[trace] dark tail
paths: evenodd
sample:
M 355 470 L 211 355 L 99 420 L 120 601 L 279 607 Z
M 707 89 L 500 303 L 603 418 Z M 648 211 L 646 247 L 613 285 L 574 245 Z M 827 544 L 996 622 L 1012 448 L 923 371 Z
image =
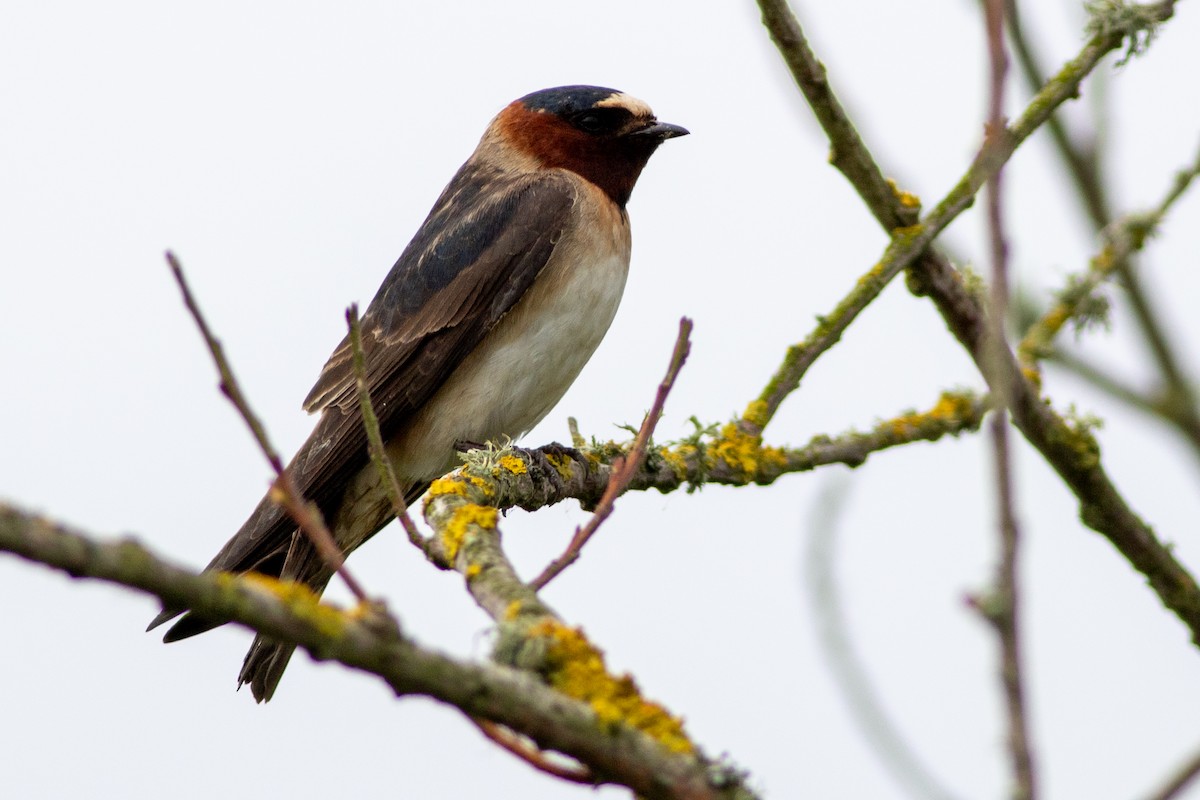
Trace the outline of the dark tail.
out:
M 250 684 L 252 693 L 257 703 L 265 702 L 271 700 L 286 667 L 296 648 L 295 644 L 277 642 L 260 634 L 256 636 L 246 657 L 238 678 L 239 688 L 245 684 Z

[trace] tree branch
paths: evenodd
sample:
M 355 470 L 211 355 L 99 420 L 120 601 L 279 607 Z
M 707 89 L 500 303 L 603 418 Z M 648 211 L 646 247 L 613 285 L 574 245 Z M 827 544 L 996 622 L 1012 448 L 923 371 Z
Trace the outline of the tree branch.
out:
M 236 577 L 223 573 L 195 573 L 170 566 L 133 540 L 103 544 L 74 530 L 0 503 L 0 549 L 61 570 L 76 578 L 92 578 L 125 586 L 159 598 L 166 606 L 187 607 L 208 618 L 232 621 L 280 641 L 296 642 L 318 660 L 333 660 L 381 678 L 399 695 L 424 695 L 451 704 L 469 716 L 489 720 L 530 738 L 542 749 L 561 752 L 588 766 L 599 779 L 622 784 L 643 797 L 688 800 L 747 800 L 756 796 L 743 784 L 743 776 L 696 753 L 673 750 L 637 729 L 602 716 L 589 703 L 573 700 L 529 674 L 499 666 L 465 662 L 422 647 L 402 635 L 394 620 L 378 613 L 347 613 L 323 603 L 303 586 L 259 577 Z
M 958 340 L 990 381 L 1000 381 L 1012 387 L 1012 414 L 1019 431 L 1039 450 L 1080 501 L 1082 522 L 1106 536 L 1132 565 L 1145 575 L 1162 602 L 1178 616 L 1190 630 L 1193 641 L 1200 646 L 1200 589 L 1191 575 L 1155 537 L 1152 530 L 1130 510 L 1101 467 L 1097 442 L 1085 431 L 1074 429 L 1040 399 L 1037 389 L 1024 378 L 1010 352 L 996 370 L 986 369 L 986 315 L 979 301 L 967 289 L 962 277 L 937 252 L 924 252 L 935 235 L 972 202 L 975 194 L 1016 149 L 1062 102 L 1077 95 L 1080 83 L 1102 59 L 1129 38 L 1131 51 L 1145 44 L 1147 29 L 1173 16 L 1174 1 L 1125 7 L 1121 12 L 1096 21 L 1095 33 L 1078 54 L 1047 82 L 1016 121 L 988 141 L 964 176 L 922 223 L 912 227 L 911 243 L 920 252 L 898 254 L 893 263 L 912 264 L 912 291 L 930 296 Z M 799 27 L 781 0 L 758 0 L 769 28 L 779 18 Z M 807 82 L 804 72 L 792 71 L 806 97 L 813 93 L 819 98 L 830 91 L 824 81 Z M 883 222 L 894 217 L 902 200 L 892 197 L 893 212 L 871 207 L 872 213 Z M 772 415 L 755 409 L 754 421 L 763 425 Z M 877 193 L 868 186 L 859 192 L 880 201 Z M 776 37 L 782 50 L 791 40 Z M 838 133 L 825 126 L 831 137 Z M 790 64 L 791 54 L 783 52 Z

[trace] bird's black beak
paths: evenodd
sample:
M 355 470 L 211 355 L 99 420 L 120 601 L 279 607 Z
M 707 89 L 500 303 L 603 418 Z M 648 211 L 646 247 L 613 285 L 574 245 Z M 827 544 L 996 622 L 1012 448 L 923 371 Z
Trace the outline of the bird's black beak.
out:
M 655 138 L 661 141 L 687 135 L 691 132 L 685 128 L 674 124 L 657 121 L 645 127 L 640 129 L 629 134 L 630 136 Z

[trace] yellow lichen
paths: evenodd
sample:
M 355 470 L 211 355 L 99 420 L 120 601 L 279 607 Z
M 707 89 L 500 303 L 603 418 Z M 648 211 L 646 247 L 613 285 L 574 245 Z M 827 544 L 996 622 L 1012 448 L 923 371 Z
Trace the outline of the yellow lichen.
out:
M 762 400 L 755 400 L 748 405 L 743 414 L 743 419 L 747 422 L 761 429 L 767 425 L 768 419 L 768 405 L 766 401 Z
M 522 604 L 520 600 L 512 600 L 507 606 L 504 613 L 505 620 L 510 622 L 515 619 L 520 613 L 522 609 Z
M 496 508 L 467 503 L 455 510 L 451 519 L 441 533 L 441 541 L 445 550 L 447 561 L 453 564 L 472 524 L 488 529 L 495 529 L 498 517 L 498 512 Z
M 471 484 L 475 488 L 486 498 L 490 498 L 494 496 L 495 490 L 494 486 L 482 477 L 473 474 L 461 473 Z
M 468 565 L 465 573 L 465 577 L 470 580 L 478 576 L 482 571 L 482 566 L 476 562 Z
M 306 584 L 293 581 L 284 581 L 255 572 L 248 572 L 236 579 L 243 583 L 267 592 L 282 601 L 292 613 L 315 626 L 323 636 L 339 636 L 344 629 L 346 618 L 341 610 L 333 606 L 322 604 L 318 595 Z
M 943 421 L 955 421 L 965 419 L 973 412 L 973 401 L 969 395 L 951 392 L 943 392 L 934 407 L 928 412 L 930 417 Z
M 1026 380 L 1036 389 L 1040 392 L 1042 385 L 1042 374 L 1036 363 L 1024 363 L 1021 367 L 1021 373 Z
M 885 423 L 885 426 L 895 438 L 903 441 L 907 440 L 913 436 L 919 431 L 922 421 L 922 415 L 915 413 L 908 413 L 896 417 Z
M 865 273 L 858 278 L 857 285 L 860 287 L 880 281 L 884 275 L 885 265 L 882 261 L 876 263 Z
M 468 492 L 467 487 L 458 479 L 451 477 L 440 478 L 432 482 L 428 491 L 429 498 L 444 495 L 450 495 L 467 496 Z
M 501 455 L 498 462 L 499 468 L 515 475 L 527 474 L 527 468 L 525 462 L 519 457 L 511 454 Z
M 911 226 L 899 227 L 892 230 L 893 240 L 902 241 L 910 240 L 921 234 L 924 228 L 923 224 L 916 224 Z
M 614 677 L 607 671 L 602 652 L 587 640 L 581 629 L 568 627 L 555 620 L 545 620 L 532 627 L 528 635 L 547 640 L 547 679 L 554 688 L 569 696 L 588 703 L 596 714 L 601 725 L 607 727 L 623 724 L 642 731 L 672 752 L 691 753 L 695 747 L 684 732 L 682 721 L 658 704 L 645 700 L 631 676 Z
M 766 467 L 783 468 L 786 464 L 786 453 L 779 447 L 763 447 L 761 436 L 756 436 L 742 431 L 736 423 L 729 423 L 722 427 L 718 436 L 709 446 L 708 454 L 711 460 L 722 461 L 737 472 L 752 479 L 758 477 Z
M 563 480 L 569 480 L 572 476 L 572 468 L 573 462 L 571 458 L 564 454 L 551 453 L 546 453 L 546 460 L 552 465 Z
M 879 424 L 877 430 L 890 435 L 900 442 L 911 441 L 919 437 L 933 435 L 946 430 L 947 426 L 969 419 L 974 412 L 974 400 L 969 393 L 942 392 L 935 406 L 925 413 L 911 412 L 905 413 Z
M 1042 337 L 1047 340 L 1057 334 L 1071 317 L 1073 311 L 1062 303 L 1058 303 L 1041 319 L 1040 326 L 1044 331 Z
M 895 180 L 891 179 L 887 179 L 887 183 L 892 190 L 894 195 L 902 206 L 906 208 L 921 208 L 921 202 L 918 196 L 900 189 Z
M 679 444 L 672 448 L 666 446 L 659 448 L 658 454 L 670 468 L 678 480 L 684 480 L 688 474 L 688 457 L 695 454 L 696 450 L 695 446 L 688 444 Z

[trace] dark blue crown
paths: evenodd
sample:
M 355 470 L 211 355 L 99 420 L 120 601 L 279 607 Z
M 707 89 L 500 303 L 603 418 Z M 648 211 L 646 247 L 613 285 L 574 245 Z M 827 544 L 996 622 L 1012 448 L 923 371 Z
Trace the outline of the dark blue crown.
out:
M 556 115 L 566 115 L 592 108 L 597 103 L 620 92 L 611 88 L 583 85 L 572 85 L 545 89 L 528 94 L 519 100 L 530 110 L 543 110 Z

